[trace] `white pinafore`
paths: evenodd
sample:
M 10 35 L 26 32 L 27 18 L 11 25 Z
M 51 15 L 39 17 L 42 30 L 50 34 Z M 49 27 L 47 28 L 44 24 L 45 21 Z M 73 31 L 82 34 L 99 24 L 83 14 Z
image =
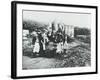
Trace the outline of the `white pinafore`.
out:
M 62 49 L 62 47 L 60 43 L 57 43 L 57 50 L 56 51 L 57 53 L 61 53 Z
M 36 38 L 36 41 L 34 45 L 33 52 L 34 54 L 35 52 L 39 53 L 40 47 L 38 38 Z

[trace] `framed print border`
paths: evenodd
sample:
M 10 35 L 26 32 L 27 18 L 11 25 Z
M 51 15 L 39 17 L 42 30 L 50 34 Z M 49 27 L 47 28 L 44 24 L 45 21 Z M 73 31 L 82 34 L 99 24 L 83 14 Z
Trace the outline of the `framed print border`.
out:
M 46 77 L 61 76 L 74 75 L 78 75 L 93 74 L 97 74 L 98 72 L 98 54 L 97 50 L 98 52 L 98 46 L 97 48 L 98 44 L 97 46 L 98 43 L 98 39 L 97 41 L 98 37 L 98 30 L 97 32 L 98 28 L 98 7 L 96 6 L 80 5 L 76 5 L 68 4 L 64 4 L 50 3 L 35 2 L 31 2 L 17 1 L 12 1 L 11 4 L 11 78 L 15 79 L 26 78 L 31 78 Z M 24 4 L 28 5 L 26 4 L 31 5 L 39 5 L 52 6 L 65 7 L 82 8 L 95 9 L 96 11 L 95 17 L 96 15 L 95 19 L 96 17 L 95 21 L 95 25 L 96 23 L 95 28 L 96 28 L 95 31 L 96 29 L 95 34 L 96 35 L 95 38 L 96 39 L 95 42 L 96 40 L 95 45 L 96 43 L 95 48 L 96 52 L 95 50 L 95 58 L 96 56 L 95 60 L 96 58 L 95 62 L 96 60 L 95 64 L 96 62 L 95 67 L 96 68 L 95 71 L 91 72 L 84 72 L 72 73 L 68 73 L 64 74 L 66 73 L 62 74 L 52 74 L 48 75 L 50 74 L 44 75 L 37 75 L 33 76 L 35 75 L 25 76 L 17 76 L 17 56 L 18 58 L 17 53 L 17 43 L 18 45 L 17 40 L 17 14 L 18 16 L 17 11 L 17 5 L 20 4 Z

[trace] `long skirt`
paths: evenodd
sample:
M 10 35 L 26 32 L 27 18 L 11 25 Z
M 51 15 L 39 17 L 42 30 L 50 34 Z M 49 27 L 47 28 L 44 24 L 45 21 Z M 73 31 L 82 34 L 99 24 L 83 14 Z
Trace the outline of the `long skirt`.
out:
M 61 53 L 62 51 L 62 46 L 60 42 L 59 44 L 58 42 L 57 47 L 56 53 Z
M 38 53 L 39 53 L 40 47 L 39 43 L 37 42 L 36 41 L 33 49 L 33 53 L 37 52 Z

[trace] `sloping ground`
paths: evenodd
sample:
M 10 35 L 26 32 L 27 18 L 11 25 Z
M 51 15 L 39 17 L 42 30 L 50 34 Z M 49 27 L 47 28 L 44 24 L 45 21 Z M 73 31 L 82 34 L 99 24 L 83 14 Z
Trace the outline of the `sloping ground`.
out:
M 91 52 L 88 46 L 82 45 L 78 45 L 74 47 L 66 51 L 67 52 L 63 54 L 63 62 L 62 67 L 70 67 L 83 66 L 90 66 L 91 64 Z

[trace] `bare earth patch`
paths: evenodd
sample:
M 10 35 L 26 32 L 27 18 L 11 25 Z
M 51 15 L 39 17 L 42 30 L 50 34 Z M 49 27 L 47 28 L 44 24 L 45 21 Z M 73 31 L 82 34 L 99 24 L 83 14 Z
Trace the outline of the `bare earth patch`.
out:
M 61 61 L 53 58 L 46 58 L 42 57 L 32 58 L 25 56 L 23 56 L 23 62 L 22 66 L 23 64 L 23 69 L 39 69 L 43 68 L 41 69 L 46 68 L 44 69 L 49 68 L 54 68 L 59 67 L 59 66 L 61 63 Z

